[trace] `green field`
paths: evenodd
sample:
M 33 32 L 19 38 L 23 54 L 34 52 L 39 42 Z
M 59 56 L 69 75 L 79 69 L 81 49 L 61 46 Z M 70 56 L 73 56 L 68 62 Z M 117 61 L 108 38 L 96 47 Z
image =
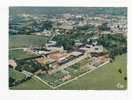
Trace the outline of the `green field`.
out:
M 56 89 L 73 90 L 111 90 L 126 89 L 127 87 L 127 81 L 125 80 L 124 79 L 125 76 L 127 76 L 127 54 L 123 54 L 123 55 L 116 57 L 115 61 L 112 63 L 108 63 L 110 64 L 105 65 L 98 69 L 90 73 L 89 73 L 82 77 L 78 79 L 64 85 Z M 49 87 L 38 80 L 37 79 L 33 79 L 31 80 L 30 80 L 15 87 L 10 88 L 13 89 L 28 89 L 26 90 L 31 89 L 52 89 L 50 88 Z M 123 88 L 117 88 L 117 84 L 120 84 L 124 86 Z M 122 71 L 122 73 L 119 73 L 118 71 L 119 67 Z
M 9 70 L 9 76 L 13 78 L 13 79 L 20 80 L 25 78 L 25 75 L 22 73 L 16 70 L 10 69 Z
M 10 35 L 9 38 L 9 48 L 15 48 L 22 47 L 37 46 L 43 46 L 46 42 L 48 39 L 48 37 L 43 36 L 29 35 Z
M 14 59 L 14 58 L 18 60 L 26 58 L 38 56 L 36 54 L 32 54 L 25 52 L 21 49 L 16 49 L 18 50 L 9 50 L 9 59 Z
M 26 58 L 33 57 L 37 56 L 38 55 L 28 53 L 23 51 L 23 49 L 19 49 L 15 50 L 9 50 L 9 59 L 17 59 L 18 60 Z
M 38 80 L 39 79 L 33 78 L 32 79 L 25 82 L 17 86 L 12 87 L 9 89 L 16 90 L 35 90 L 48 89 L 46 90 L 50 89 L 52 88 L 50 88 L 46 85 Z
M 35 78 L 30 79 L 32 80 L 27 80 L 27 81 L 17 86 L 10 87 L 10 89 L 13 89 L 18 90 L 16 89 L 20 90 L 18 89 L 24 90 L 24 89 L 28 90 L 33 89 L 31 90 L 36 89 L 50 89 L 50 88 L 41 82 L 37 79 Z M 16 70 L 10 69 L 9 70 L 9 76 L 17 80 L 21 80 L 25 78 L 25 75 L 22 73 Z

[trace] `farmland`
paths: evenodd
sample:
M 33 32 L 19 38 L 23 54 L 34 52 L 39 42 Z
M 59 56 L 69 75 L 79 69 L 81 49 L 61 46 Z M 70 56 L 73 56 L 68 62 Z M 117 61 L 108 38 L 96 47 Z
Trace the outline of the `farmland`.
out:
M 27 58 L 37 56 L 35 54 L 31 54 L 23 51 L 23 49 L 18 49 L 16 50 L 9 50 L 9 59 L 18 59 L 16 60 Z
M 25 82 L 21 84 L 10 88 L 10 89 L 15 90 L 35 90 L 38 89 L 36 90 L 47 89 L 51 89 L 49 87 L 37 79 L 36 78 L 32 78 L 32 79 Z
M 9 48 L 17 48 L 21 47 L 22 49 L 22 47 L 37 46 L 43 46 L 48 39 L 48 37 L 43 36 L 29 35 L 10 35 L 9 38 Z
M 125 87 L 121 88 L 122 89 L 126 89 L 127 87 L 127 81 L 125 80 L 124 79 L 125 76 L 127 76 L 126 69 L 127 71 L 127 54 L 122 54 L 124 55 L 117 56 L 114 62 L 108 64 L 103 66 L 100 68 L 90 73 L 89 73 L 82 77 L 78 79 L 64 85 L 56 89 L 61 89 L 68 90 L 72 89 L 73 90 L 78 90 L 82 89 L 85 90 L 90 89 L 94 90 L 92 89 L 101 90 L 99 89 L 105 90 L 103 89 L 107 90 L 111 90 L 120 89 L 120 88 L 117 87 L 117 84 L 121 84 Z M 17 86 L 10 88 L 13 89 L 39 89 L 37 90 L 42 89 L 52 89 L 50 88 L 46 85 L 35 78 L 32 79 Z M 122 73 L 119 73 L 118 70 L 120 67 L 122 71 Z

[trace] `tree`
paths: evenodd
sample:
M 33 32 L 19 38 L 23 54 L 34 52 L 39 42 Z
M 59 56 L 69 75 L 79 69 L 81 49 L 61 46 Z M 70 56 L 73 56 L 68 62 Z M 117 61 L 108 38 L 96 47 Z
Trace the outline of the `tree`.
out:
M 63 46 L 65 50 L 69 50 L 73 48 L 74 43 L 74 39 L 72 39 L 72 38 L 65 35 L 58 35 L 60 36 L 57 36 L 54 38 L 56 42 L 57 40 L 57 45 L 59 46 Z
M 122 72 L 122 69 L 119 68 L 118 71 L 121 75 Z
M 9 77 L 9 87 L 13 86 L 13 84 L 15 81 L 16 80 L 11 77 Z
M 50 68 L 49 63 L 46 64 L 42 66 L 41 65 L 41 69 L 47 72 L 47 74 Z
M 124 80 L 127 80 L 127 77 L 125 75 Z

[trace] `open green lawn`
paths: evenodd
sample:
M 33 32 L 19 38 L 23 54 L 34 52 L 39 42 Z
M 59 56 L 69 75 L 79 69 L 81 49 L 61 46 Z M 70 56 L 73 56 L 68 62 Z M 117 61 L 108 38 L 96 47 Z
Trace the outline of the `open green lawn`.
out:
M 37 56 L 38 55 L 28 53 L 23 51 L 23 49 L 18 49 L 16 50 L 9 50 L 9 59 L 14 59 L 14 58 L 18 60 L 26 58 L 33 57 Z
M 9 48 L 14 48 L 23 47 L 36 46 L 40 46 L 45 44 L 48 39 L 48 37 L 43 36 L 29 35 L 10 35 L 9 38 Z
M 13 69 L 9 69 L 9 76 L 13 78 L 13 79 L 20 80 L 24 78 L 26 76 L 24 74 L 18 71 Z
M 116 90 L 120 88 L 117 88 L 117 84 L 120 84 L 124 86 L 125 87 L 121 89 L 126 89 L 127 87 L 127 81 L 125 80 L 124 79 L 125 76 L 127 76 L 127 54 L 123 54 L 123 55 L 116 57 L 115 61 L 112 63 L 108 63 L 110 64 L 105 65 L 98 69 L 90 73 L 89 73 L 82 77 L 76 80 L 62 86 L 56 89 L 73 90 L 91 90 L 95 89 L 96 90 Z M 32 89 L 52 89 L 50 88 L 49 87 L 38 80 L 34 78 L 33 79 L 23 83 L 15 87 L 10 88 L 13 89 L 27 89 L 25 90 Z M 122 71 L 122 73 L 119 73 L 118 70 L 120 67 Z

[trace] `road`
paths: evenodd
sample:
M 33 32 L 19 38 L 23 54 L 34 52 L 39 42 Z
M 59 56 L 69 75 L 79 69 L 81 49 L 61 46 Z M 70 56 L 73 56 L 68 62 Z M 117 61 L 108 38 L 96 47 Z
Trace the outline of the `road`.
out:
M 16 50 L 23 49 L 27 49 L 25 48 L 9 48 L 9 50 Z

